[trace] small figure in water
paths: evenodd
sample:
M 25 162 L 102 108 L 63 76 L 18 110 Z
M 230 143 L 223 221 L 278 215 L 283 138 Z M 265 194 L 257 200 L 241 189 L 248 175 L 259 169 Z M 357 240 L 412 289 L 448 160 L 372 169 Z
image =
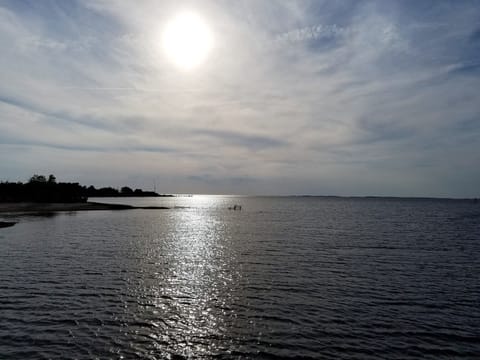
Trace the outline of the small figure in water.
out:
M 229 210 L 239 210 L 239 212 L 242 208 L 242 206 L 240 205 L 235 204 L 233 207 L 228 207 Z

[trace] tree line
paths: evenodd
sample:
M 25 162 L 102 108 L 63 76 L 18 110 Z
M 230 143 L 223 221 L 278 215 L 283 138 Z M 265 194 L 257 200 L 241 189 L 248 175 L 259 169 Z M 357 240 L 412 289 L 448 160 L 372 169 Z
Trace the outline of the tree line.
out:
M 77 183 L 57 182 L 54 175 L 47 176 L 34 174 L 27 183 L 17 182 L 0 182 L 0 202 L 61 202 L 65 203 L 80 202 L 85 202 L 91 197 L 105 197 L 162 196 L 152 191 L 144 191 L 141 189 L 134 190 L 129 187 L 125 186 L 120 189 L 110 187 L 96 188 L 92 185 L 87 187 Z

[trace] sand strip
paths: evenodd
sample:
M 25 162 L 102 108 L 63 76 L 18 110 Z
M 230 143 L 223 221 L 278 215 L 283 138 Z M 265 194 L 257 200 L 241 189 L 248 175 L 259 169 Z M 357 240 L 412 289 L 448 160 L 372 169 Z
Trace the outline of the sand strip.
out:
M 92 202 L 78 203 L 26 203 L 0 203 L 0 213 L 13 213 L 17 214 L 34 213 L 44 213 L 64 211 L 83 211 L 106 210 L 120 210 L 143 209 L 149 209 L 153 210 L 158 209 L 170 209 L 167 207 L 155 206 L 141 207 L 119 204 L 109 204 Z

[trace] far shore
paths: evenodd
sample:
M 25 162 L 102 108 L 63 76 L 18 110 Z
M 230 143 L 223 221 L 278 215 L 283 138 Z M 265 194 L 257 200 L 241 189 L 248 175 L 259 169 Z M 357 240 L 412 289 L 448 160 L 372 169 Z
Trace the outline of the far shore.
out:
M 15 222 L 10 222 L 0 221 L 0 228 L 10 227 L 15 225 L 17 223 Z
M 41 213 L 60 212 L 64 211 L 68 212 L 73 211 L 84 211 L 107 210 L 120 210 L 143 209 L 170 209 L 166 207 L 155 206 L 151 207 L 142 207 L 120 204 L 110 204 L 94 202 L 63 203 L 44 203 L 22 202 L 15 203 L 0 203 L 0 213 L 22 214 Z

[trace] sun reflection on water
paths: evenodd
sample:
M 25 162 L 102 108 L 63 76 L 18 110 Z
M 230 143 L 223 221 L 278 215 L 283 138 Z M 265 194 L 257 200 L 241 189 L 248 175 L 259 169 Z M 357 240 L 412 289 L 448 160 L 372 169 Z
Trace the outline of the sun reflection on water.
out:
M 230 317 L 234 317 L 230 305 L 235 295 L 235 279 L 238 274 L 235 270 L 232 262 L 235 256 L 232 252 L 232 247 L 227 245 L 230 239 L 227 227 L 217 212 L 211 210 L 192 209 L 172 212 L 172 227 L 166 235 L 165 247 L 162 261 L 165 265 L 161 281 L 162 287 L 158 289 L 157 306 L 164 325 L 162 339 L 174 354 L 190 357 L 214 353 L 220 350 L 215 347 L 225 335 Z M 217 200 L 213 198 L 208 201 Z

